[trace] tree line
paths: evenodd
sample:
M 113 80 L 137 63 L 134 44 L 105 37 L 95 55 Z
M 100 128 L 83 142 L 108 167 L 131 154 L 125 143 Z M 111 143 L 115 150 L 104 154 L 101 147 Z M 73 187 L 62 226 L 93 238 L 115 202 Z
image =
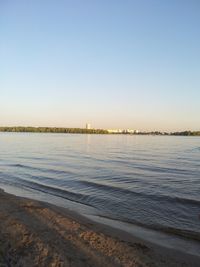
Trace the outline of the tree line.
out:
M 0 127 L 0 131 L 3 132 L 22 132 L 41 133 L 71 133 L 90 134 L 107 134 L 108 132 L 107 130 L 99 129 L 93 129 L 75 128 L 69 128 L 51 127 L 25 127 L 19 126 L 17 127 Z
M 171 135 L 180 136 L 200 136 L 200 131 L 184 131 L 182 132 L 177 132 L 171 133 Z
M 31 127 L 18 126 L 14 127 L 0 127 L 0 132 L 22 132 L 41 133 L 67 133 L 76 134 L 74 133 L 83 134 L 113 134 L 106 131 L 108 130 L 102 129 L 92 129 L 78 128 L 74 128 L 54 127 Z M 171 133 L 155 131 L 156 132 L 149 132 L 129 133 L 125 132 L 127 133 L 121 132 L 123 133 L 117 133 L 119 134 L 144 135 L 163 135 L 182 136 L 200 136 L 200 131 L 191 131 L 173 132 Z

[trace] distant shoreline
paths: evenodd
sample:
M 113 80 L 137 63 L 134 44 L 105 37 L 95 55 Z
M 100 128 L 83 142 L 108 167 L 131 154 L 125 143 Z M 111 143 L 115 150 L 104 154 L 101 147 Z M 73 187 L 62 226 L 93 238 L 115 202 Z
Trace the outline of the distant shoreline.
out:
M 200 131 L 188 131 L 170 132 L 172 133 L 156 131 L 144 132 L 130 133 L 125 130 L 122 130 L 122 132 L 109 132 L 108 130 L 104 129 L 94 129 L 78 128 L 74 128 L 54 127 L 32 127 L 14 126 L 10 127 L 4 126 L 0 128 L 0 132 L 12 132 L 33 133 L 56 133 L 77 134 L 98 134 L 119 135 L 150 135 L 171 136 L 200 136 Z

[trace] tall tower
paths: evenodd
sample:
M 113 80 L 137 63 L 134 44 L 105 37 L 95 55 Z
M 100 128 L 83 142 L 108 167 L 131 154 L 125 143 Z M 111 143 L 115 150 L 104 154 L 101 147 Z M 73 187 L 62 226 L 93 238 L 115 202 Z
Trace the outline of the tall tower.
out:
M 91 129 L 91 124 L 90 123 L 86 123 L 86 128 L 87 130 Z

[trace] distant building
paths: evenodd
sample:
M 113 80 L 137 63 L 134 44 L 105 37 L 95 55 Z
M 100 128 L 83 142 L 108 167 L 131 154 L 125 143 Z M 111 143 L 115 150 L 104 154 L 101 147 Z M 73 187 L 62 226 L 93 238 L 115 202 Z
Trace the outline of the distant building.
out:
M 107 131 L 110 133 L 122 133 L 124 131 L 120 129 L 108 129 Z
M 125 133 L 134 134 L 135 132 L 136 131 L 131 129 L 127 129 L 122 132 Z
M 91 124 L 90 123 L 86 123 L 86 129 L 89 130 L 91 129 Z
M 107 131 L 110 133 L 123 134 L 121 133 L 126 134 L 134 134 L 139 132 L 137 130 L 129 129 L 108 129 Z

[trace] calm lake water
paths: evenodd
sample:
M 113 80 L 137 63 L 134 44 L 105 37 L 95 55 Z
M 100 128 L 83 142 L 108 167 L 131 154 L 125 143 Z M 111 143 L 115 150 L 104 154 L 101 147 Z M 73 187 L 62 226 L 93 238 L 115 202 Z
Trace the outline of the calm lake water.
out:
M 200 240 L 200 137 L 144 136 L 108 135 L 89 135 L 14 133 L 0 133 L 0 187 L 7 188 L 12 187 L 26 192 L 26 196 L 35 194 L 35 198 L 41 199 L 42 194 L 46 194 L 46 200 L 57 198 L 83 204 L 94 209 L 98 215 L 160 231 L 174 233 L 178 235 Z

